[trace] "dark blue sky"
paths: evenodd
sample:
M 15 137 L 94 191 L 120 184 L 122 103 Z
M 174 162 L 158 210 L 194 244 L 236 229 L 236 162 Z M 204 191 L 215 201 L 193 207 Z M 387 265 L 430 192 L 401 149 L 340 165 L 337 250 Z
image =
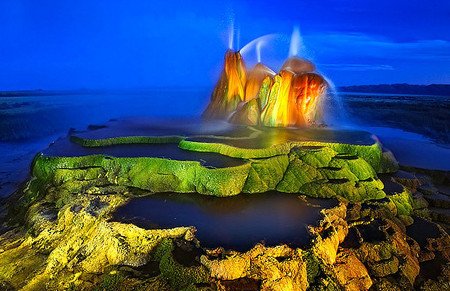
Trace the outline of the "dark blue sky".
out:
M 412 83 L 417 84 L 450 83 L 450 1 L 339 0 L 329 1 L 298 0 L 294 1 L 148 1 L 34 0 L 1 0 L 0 5 L 0 90 L 28 89 L 129 88 L 146 88 L 156 86 L 212 86 L 217 79 L 227 45 L 227 33 L 231 17 L 240 32 L 240 45 L 244 44 L 259 36 L 274 33 L 280 34 L 262 49 L 262 60 L 277 71 L 290 47 L 288 41 L 294 24 L 299 26 L 304 44 L 303 54 L 313 60 L 321 71 L 338 85 L 389 83 Z M 255 56 L 253 50 L 245 55 L 249 65 L 254 64 Z

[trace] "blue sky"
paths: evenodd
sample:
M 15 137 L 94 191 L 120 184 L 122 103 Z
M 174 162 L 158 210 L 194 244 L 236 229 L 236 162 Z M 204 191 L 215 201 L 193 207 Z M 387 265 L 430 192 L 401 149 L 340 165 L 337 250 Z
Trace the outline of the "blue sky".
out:
M 435 83 L 450 83 L 450 1 L 381 0 L 349 1 L 345 0 L 325 1 L 302 0 L 292 1 L 141 1 L 111 1 L 67 0 L 63 1 L 33 0 L 1 0 L 0 8 L 0 90 L 31 89 L 75 89 L 82 88 L 103 89 L 126 88 L 147 88 L 157 86 L 212 86 L 218 77 L 228 41 L 227 37 L 231 20 L 234 20 L 235 32 L 239 31 L 239 43 L 241 47 L 253 39 L 263 35 L 277 33 L 262 49 L 262 61 L 276 71 L 289 52 L 289 38 L 295 24 L 300 28 L 303 44 L 301 54 L 313 60 L 320 71 L 337 85 L 396 83 L 426 84 Z M 255 63 L 254 50 L 250 50 L 244 55 L 249 67 Z

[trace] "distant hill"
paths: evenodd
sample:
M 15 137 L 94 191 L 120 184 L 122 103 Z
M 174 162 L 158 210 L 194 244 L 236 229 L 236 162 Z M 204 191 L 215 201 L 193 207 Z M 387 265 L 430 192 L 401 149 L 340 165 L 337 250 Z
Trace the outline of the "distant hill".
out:
M 378 85 L 363 85 L 347 86 L 339 87 L 339 92 L 350 92 L 373 93 L 401 94 L 427 95 L 435 95 L 450 96 L 450 84 L 440 84 L 422 85 L 400 84 L 380 84 Z

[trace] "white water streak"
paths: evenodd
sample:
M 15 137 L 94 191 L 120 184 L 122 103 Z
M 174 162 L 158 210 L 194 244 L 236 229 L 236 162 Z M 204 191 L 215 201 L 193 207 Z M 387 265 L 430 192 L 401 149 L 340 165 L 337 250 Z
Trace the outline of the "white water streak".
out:
M 264 45 L 271 40 L 280 35 L 277 34 L 269 34 L 262 36 L 255 39 L 246 44 L 240 51 L 241 54 L 243 55 L 247 53 L 255 46 L 259 44 L 259 46 L 263 46 Z
M 303 40 L 300 33 L 298 26 L 295 26 L 292 33 L 291 38 L 289 52 L 289 57 L 298 56 L 299 56 L 300 52 L 304 49 L 303 44 Z
M 261 63 L 261 48 L 263 43 L 262 41 L 258 41 L 256 45 L 256 51 L 257 59 L 258 63 Z
M 228 48 L 231 50 L 233 50 L 234 38 L 234 20 L 232 17 L 230 20 L 230 24 L 228 32 Z

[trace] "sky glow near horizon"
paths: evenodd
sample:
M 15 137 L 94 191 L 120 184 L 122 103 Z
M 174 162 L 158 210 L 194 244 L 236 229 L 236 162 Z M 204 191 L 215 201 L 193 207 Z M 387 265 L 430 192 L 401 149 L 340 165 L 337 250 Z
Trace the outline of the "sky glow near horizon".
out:
M 154 1 L 93 1 L 5 0 L 0 2 L 0 90 L 39 89 L 125 89 L 159 87 L 212 87 L 217 80 L 229 41 L 229 26 L 233 19 L 235 32 L 234 46 L 243 46 L 254 39 L 269 34 L 278 34 L 261 46 L 261 61 L 277 72 L 289 52 L 289 42 L 294 25 L 299 27 L 303 47 L 301 54 L 316 63 L 318 69 L 337 85 L 396 83 L 427 84 L 436 83 L 450 83 L 450 2 L 433 0 L 427 1 L 389 1 L 385 0 L 351 1 L 347 0 L 325 1 L 232 1 L 169 1 L 161 3 Z M 244 57 L 249 68 L 256 63 L 257 55 L 255 49 L 246 51 Z

